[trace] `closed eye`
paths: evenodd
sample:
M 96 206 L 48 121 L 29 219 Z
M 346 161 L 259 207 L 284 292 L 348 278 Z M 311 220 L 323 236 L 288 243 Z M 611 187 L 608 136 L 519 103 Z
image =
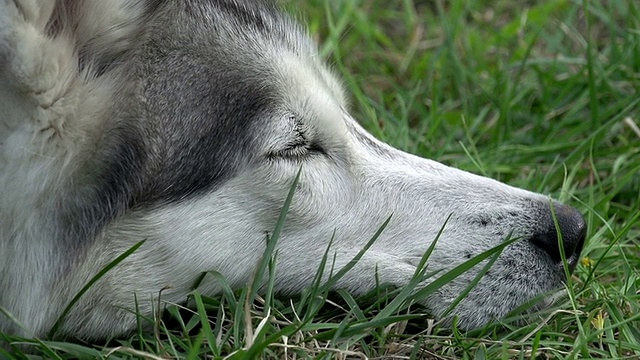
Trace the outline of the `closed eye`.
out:
M 289 144 L 281 150 L 269 153 L 268 158 L 300 159 L 304 158 L 308 156 L 317 155 L 328 155 L 324 149 L 318 142 L 313 142 L 306 141 L 302 142 L 297 142 Z
M 324 148 L 325 147 L 322 147 L 320 143 L 316 141 L 314 141 L 310 143 L 307 148 L 308 148 L 309 152 L 314 153 L 316 153 L 322 155 L 328 155 Z
M 267 154 L 267 158 L 274 159 L 300 160 L 313 155 L 327 155 L 327 153 L 320 142 L 316 140 L 308 127 L 301 121 L 299 116 L 291 113 L 286 120 L 292 126 L 291 133 L 287 136 L 288 140 L 284 146 L 273 149 Z

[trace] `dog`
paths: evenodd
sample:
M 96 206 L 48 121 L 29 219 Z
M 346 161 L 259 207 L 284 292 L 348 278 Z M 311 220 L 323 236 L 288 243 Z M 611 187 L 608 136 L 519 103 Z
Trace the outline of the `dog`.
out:
M 272 2 L 253 0 L 99 0 L 73 1 L 0 0 L 0 141 L 2 149 L 0 181 L 0 332 L 17 336 L 44 337 L 76 295 L 102 269 L 143 239 L 144 243 L 92 285 L 71 308 L 59 329 L 59 337 L 98 339 L 124 335 L 136 327 L 135 309 L 148 316 L 153 310 L 152 300 L 163 288 L 162 300 L 183 303 L 202 272 L 218 271 L 234 289 L 249 283 L 266 245 L 266 233 L 273 230 L 294 179 L 299 179 L 279 240 L 275 287 L 278 293 L 293 295 L 311 285 L 327 247 L 336 271 L 348 264 L 390 216 L 387 226 L 354 267 L 332 286 L 358 295 L 371 291 L 379 283 L 400 287 L 410 282 L 425 252 L 437 240 L 427 263 L 429 270 L 446 271 L 510 239 L 489 270 L 448 316 L 457 316 L 461 328 L 472 329 L 500 319 L 526 301 L 561 288 L 566 279 L 565 266 L 575 267 L 585 240 L 586 224 L 579 211 L 549 198 L 397 150 L 368 134 L 348 112 L 345 92 L 302 27 Z M 438 319 L 480 272 L 479 264 L 427 297 L 422 303 Z M 220 284 L 207 276 L 197 289 L 206 295 L 221 293 Z

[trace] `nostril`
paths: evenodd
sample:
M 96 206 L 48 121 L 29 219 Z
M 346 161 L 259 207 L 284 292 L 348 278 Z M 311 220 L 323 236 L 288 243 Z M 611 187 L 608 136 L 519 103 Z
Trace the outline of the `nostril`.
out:
M 555 203 L 554 210 L 560 232 L 562 236 L 563 248 L 565 257 L 569 258 L 580 253 L 584 244 L 587 228 L 586 223 L 583 217 L 577 209 L 566 205 Z M 550 207 L 548 210 L 542 212 L 538 226 L 531 238 L 530 241 L 545 251 L 556 261 L 561 261 L 560 249 L 558 245 L 558 236 Z

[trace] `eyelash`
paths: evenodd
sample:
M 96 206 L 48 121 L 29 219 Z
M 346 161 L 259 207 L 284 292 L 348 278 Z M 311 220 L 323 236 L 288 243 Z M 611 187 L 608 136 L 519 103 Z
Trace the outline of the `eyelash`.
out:
M 306 142 L 302 143 L 298 143 L 290 144 L 284 149 L 280 151 L 270 154 L 270 157 L 300 158 L 315 154 L 326 155 L 326 153 L 322 147 L 319 144 L 311 142 Z
M 284 156 L 293 156 L 297 157 L 305 155 L 309 153 L 308 144 L 306 143 L 297 143 L 295 144 L 291 144 L 287 145 L 287 147 L 280 152 L 282 152 Z

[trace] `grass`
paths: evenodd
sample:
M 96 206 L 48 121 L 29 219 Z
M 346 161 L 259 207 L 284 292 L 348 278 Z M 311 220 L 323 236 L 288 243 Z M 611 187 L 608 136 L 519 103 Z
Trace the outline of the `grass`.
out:
M 293 300 L 258 295 L 250 288 L 234 292 L 228 286 L 222 296 L 210 298 L 194 292 L 195 311 L 169 305 L 164 321 L 156 321 L 153 333 L 139 331 L 129 339 L 114 340 L 107 345 L 41 342 L 40 355 L 46 358 L 103 358 L 118 359 L 149 358 L 382 358 L 457 359 L 640 358 L 640 95 L 640 5 L 634 0 L 585 1 L 429 0 L 378 1 L 372 0 L 311 0 L 302 4 L 289 0 L 289 6 L 304 15 L 313 34 L 317 34 L 322 53 L 343 79 L 351 98 L 353 115 L 377 137 L 399 148 L 514 185 L 553 196 L 580 208 L 589 223 L 588 242 L 569 286 L 569 297 L 528 325 L 518 326 L 508 322 L 469 332 L 441 328 L 413 304 L 411 289 L 380 288 L 362 299 L 355 299 L 345 292 L 330 294 L 321 282 Z M 275 253 L 267 253 L 262 265 L 270 275 L 277 264 Z M 323 265 L 331 267 L 331 257 L 326 254 Z

